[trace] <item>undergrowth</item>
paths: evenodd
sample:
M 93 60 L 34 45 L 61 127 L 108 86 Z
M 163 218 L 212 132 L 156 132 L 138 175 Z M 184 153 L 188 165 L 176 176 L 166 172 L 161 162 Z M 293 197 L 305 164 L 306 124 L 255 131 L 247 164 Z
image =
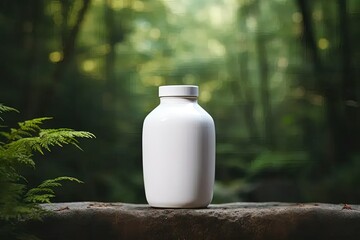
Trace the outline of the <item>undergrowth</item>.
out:
M 68 128 L 48 129 L 44 129 L 41 127 L 44 122 L 52 119 L 48 117 L 37 118 L 18 123 L 16 128 L 9 128 L 4 125 L 4 121 L 3 114 L 10 112 L 18 112 L 16 109 L 0 104 L 0 239 L 30 239 L 34 237 L 17 230 L 20 223 L 26 220 L 35 220 L 40 219 L 46 212 L 40 207 L 39 203 L 50 203 L 55 196 L 54 188 L 61 187 L 63 181 L 73 181 L 79 183 L 83 183 L 76 178 L 64 176 L 46 180 L 34 188 L 29 188 L 27 179 L 21 174 L 20 169 L 24 167 L 29 167 L 35 170 L 36 164 L 34 158 L 36 152 L 43 154 L 47 151 L 50 151 L 52 147 L 57 146 L 62 147 L 69 144 L 81 149 L 78 143 L 78 138 L 92 138 L 96 137 L 92 133 L 84 131 L 77 131 Z

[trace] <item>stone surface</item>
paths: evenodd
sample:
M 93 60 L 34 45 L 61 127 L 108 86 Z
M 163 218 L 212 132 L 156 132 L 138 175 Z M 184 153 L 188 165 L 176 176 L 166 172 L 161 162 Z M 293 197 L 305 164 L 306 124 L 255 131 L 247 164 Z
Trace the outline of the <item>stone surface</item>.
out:
M 203 239 L 243 239 L 250 240 L 255 239 L 278 240 L 289 239 L 293 240 L 300 239 L 315 239 L 360 240 L 360 205 L 346 205 L 320 204 L 268 203 L 236 203 L 213 205 L 205 209 L 155 209 L 145 205 L 114 203 L 79 202 L 77 203 L 66 203 L 44 204 L 44 208 L 51 211 L 41 222 L 34 222 L 28 223 L 29 229 L 42 239 L 61 240 L 69 240 L 73 239 L 80 240 L 102 239 L 106 240 L 119 239 Z

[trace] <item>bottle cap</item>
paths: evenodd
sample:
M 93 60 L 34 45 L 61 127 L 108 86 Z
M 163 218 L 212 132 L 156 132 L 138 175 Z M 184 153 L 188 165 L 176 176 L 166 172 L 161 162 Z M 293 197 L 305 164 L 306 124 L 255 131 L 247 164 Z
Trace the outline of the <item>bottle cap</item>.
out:
M 165 86 L 160 86 L 159 89 L 159 97 L 179 96 L 186 97 L 198 97 L 198 86 L 192 85 L 167 85 Z

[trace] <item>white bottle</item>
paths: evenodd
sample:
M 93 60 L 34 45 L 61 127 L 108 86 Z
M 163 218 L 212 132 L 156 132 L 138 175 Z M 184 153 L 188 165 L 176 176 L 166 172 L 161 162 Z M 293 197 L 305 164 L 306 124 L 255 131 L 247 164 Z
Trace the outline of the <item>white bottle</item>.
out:
M 150 206 L 162 208 L 199 208 L 208 206 L 212 200 L 215 169 L 215 128 L 213 118 L 197 103 L 198 91 L 198 87 L 190 85 L 170 85 L 159 87 L 160 104 L 145 118 L 143 128 L 143 167 L 145 190 L 146 198 Z

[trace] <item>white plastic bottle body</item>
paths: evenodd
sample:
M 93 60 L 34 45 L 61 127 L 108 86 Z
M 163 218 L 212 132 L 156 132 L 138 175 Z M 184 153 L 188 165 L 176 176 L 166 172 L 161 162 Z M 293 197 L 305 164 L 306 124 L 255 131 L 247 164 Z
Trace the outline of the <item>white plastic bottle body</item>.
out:
M 213 119 L 207 112 L 198 105 L 196 96 L 162 96 L 160 99 L 160 104 L 145 118 L 143 128 L 143 167 L 145 190 L 146 198 L 150 206 L 164 208 L 199 208 L 208 206 L 212 200 L 214 179 L 215 175 L 215 128 Z

